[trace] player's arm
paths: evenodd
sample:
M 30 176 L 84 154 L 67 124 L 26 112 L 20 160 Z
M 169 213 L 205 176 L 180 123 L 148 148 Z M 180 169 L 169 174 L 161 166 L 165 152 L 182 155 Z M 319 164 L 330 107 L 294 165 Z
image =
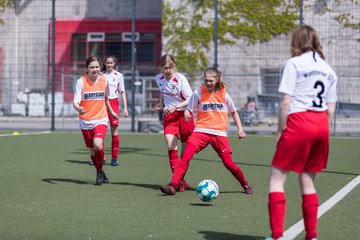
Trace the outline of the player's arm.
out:
M 247 135 L 244 131 L 242 127 L 241 121 L 238 113 L 236 110 L 235 104 L 233 103 L 232 99 L 228 93 L 226 93 L 226 103 L 229 110 L 231 114 L 236 126 L 238 130 L 238 135 L 239 139 L 246 137 Z
M 118 114 L 116 114 L 116 111 L 115 113 L 111 106 L 109 99 L 106 97 L 105 100 L 105 104 L 107 108 L 107 109 L 114 118 L 117 119 L 119 118 Z
M 246 137 L 247 135 L 244 131 L 242 127 L 241 122 L 239 115 L 237 111 L 233 111 L 235 112 L 231 112 L 232 117 L 238 130 L 238 136 L 240 139 Z
M 163 109 L 164 105 L 163 95 L 162 97 L 161 93 L 159 97 L 159 102 L 153 106 L 153 109 L 157 111 L 161 111 Z
M 328 106 L 327 112 L 329 127 L 331 127 L 332 122 L 335 112 L 336 107 L 336 103 L 334 102 L 330 103 L 327 103 L 327 108 Z
M 81 94 L 83 87 L 83 83 L 81 78 L 77 81 L 76 85 L 74 97 L 73 104 L 74 109 L 80 113 L 78 114 L 84 114 L 86 112 L 84 108 L 81 105 L 80 107 L 81 98 Z
M 200 95 L 198 90 L 195 90 L 188 101 L 188 103 L 185 111 L 184 114 L 185 121 L 188 121 L 192 118 L 191 113 L 193 113 L 198 106 L 199 101 L 201 96 Z
M 126 119 L 129 115 L 127 105 L 127 100 L 126 93 L 125 91 L 121 91 L 121 97 L 123 104 L 124 108 L 123 110 L 124 116 Z
M 184 75 L 183 77 L 182 86 L 182 90 L 181 90 L 183 97 L 184 95 L 185 100 L 182 102 L 174 106 L 177 108 L 179 108 L 186 107 L 188 105 L 190 98 L 191 97 L 193 93 L 188 81 L 185 77 Z
M 279 109 L 278 122 L 278 126 L 276 140 L 276 145 L 279 140 L 283 130 L 285 128 L 289 110 L 291 101 L 291 96 L 284 93 L 280 93 L 281 96 L 280 97 Z

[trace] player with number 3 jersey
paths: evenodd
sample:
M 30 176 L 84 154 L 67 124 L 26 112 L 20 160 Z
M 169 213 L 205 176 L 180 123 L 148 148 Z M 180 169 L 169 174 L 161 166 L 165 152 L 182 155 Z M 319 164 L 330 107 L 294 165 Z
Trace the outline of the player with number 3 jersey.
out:
M 307 25 L 303 25 L 294 30 L 292 35 L 291 48 L 292 57 L 286 62 L 279 88 L 280 96 L 281 94 L 278 127 L 276 142 L 276 150 L 272 162 L 272 167 L 270 171 L 268 203 L 270 225 L 272 233 L 268 240 L 283 238 L 286 203 L 284 186 L 289 170 L 298 173 L 302 197 L 302 209 L 306 235 L 306 240 L 317 239 L 316 227 L 317 223 L 317 214 L 319 202 L 317 193 L 314 184 L 315 174 L 326 168 L 329 151 L 329 131 L 334 114 L 337 97 L 337 75 L 325 60 L 320 42 L 316 32 L 313 28 Z

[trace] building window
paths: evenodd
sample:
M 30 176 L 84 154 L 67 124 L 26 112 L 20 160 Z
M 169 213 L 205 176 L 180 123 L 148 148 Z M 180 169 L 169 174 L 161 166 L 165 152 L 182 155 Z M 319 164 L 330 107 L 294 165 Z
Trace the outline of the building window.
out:
M 98 33 L 93 32 L 89 33 L 76 33 L 72 34 L 71 47 L 71 60 L 73 69 L 82 69 L 86 57 L 93 55 L 103 59 L 108 55 L 114 55 L 117 59 L 119 64 L 130 64 L 132 55 L 132 44 L 127 34 L 124 39 L 124 34 L 120 33 Z M 136 60 L 137 64 L 151 64 L 156 62 L 156 33 L 137 33 L 136 38 Z
M 84 61 L 87 55 L 86 52 L 86 41 L 87 37 L 85 33 L 74 33 L 73 35 L 72 33 L 71 48 L 71 61 L 73 68 L 82 68 L 84 63 Z
M 278 68 L 273 69 L 269 69 L 267 68 L 265 69 L 260 69 L 261 79 L 261 84 L 260 88 L 261 92 L 260 94 L 265 95 L 272 95 L 277 96 L 278 94 L 278 88 L 280 83 L 281 73 L 281 69 L 276 69 Z

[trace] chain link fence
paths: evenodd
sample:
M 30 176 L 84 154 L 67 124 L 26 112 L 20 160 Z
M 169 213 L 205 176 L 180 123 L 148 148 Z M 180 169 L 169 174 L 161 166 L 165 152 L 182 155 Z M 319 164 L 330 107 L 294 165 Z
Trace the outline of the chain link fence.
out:
M 135 109 L 132 115 L 139 124 L 142 120 L 158 122 L 159 115 L 151 109 L 158 100 L 159 92 L 153 77 L 158 73 L 159 60 L 169 38 L 163 31 L 162 20 L 162 5 L 167 2 L 175 9 L 182 5 L 184 1 L 136 0 L 136 71 L 134 83 L 132 76 L 131 54 L 134 50 L 131 46 L 131 24 L 133 0 L 105 0 L 100 3 L 95 0 L 69 1 L 65 0 L 35 0 L 21 1 L 15 0 L 13 8 L 0 8 L 0 18 L 4 20 L 4 24 L 0 25 L 0 129 L 47 129 L 51 128 L 52 98 L 52 85 L 54 79 L 55 84 L 54 103 L 55 130 L 77 128 L 77 114 L 72 107 L 72 102 L 75 81 L 84 73 L 84 59 L 90 55 L 97 55 L 102 59 L 109 54 L 114 54 L 118 58 L 117 68 L 124 74 L 129 105 L 129 109 Z M 247 131 L 272 133 L 276 130 L 278 107 L 278 95 L 277 90 L 285 62 L 290 56 L 290 34 L 280 34 L 268 41 L 255 42 L 250 44 L 242 38 L 237 39 L 234 45 L 218 44 L 216 57 L 212 51 L 205 52 L 209 63 L 217 62 L 229 87 L 229 92 L 238 108 L 243 123 Z M 339 80 L 338 90 L 339 98 L 334 124 L 332 128 L 335 135 L 360 135 L 360 49 L 360 5 L 355 1 L 314 1 L 302 1 L 302 7 L 296 14 L 302 17 L 302 22 L 313 26 L 318 32 L 323 46 L 326 59 L 338 74 Z M 55 1 L 55 62 L 53 66 L 51 52 L 52 48 L 52 2 Z M 201 84 L 201 73 L 188 75 L 193 89 Z M 130 130 L 129 119 L 122 119 L 122 130 Z M 219 0 L 220 10 L 226 1 Z M 256 111 L 248 110 L 255 103 Z M 207 16 L 213 22 L 213 12 Z M 53 79 L 52 72 L 55 65 L 55 74 Z M 219 30 L 223 27 L 220 23 Z

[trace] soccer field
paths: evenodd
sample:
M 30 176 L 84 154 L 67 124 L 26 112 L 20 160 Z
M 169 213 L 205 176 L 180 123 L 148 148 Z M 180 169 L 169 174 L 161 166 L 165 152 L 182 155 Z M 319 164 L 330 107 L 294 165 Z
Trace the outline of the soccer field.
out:
M 85 148 L 80 131 L 65 133 L 35 134 L 10 136 L 0 136 L 1 161 L 0 240 L 24 239 L 29 240 L 49 239 L 53 240 L 76 239 L 94 240 L 113 239 L 167 239 L 246 240 L 262 239 L 270 233 L 267 208 L 267 180 L 270 163 L 274 150 L 274 136 L 250 136 L 240 141 L 234 136 L 230 137 L 234 160 L 242 169 L 254 189 L 254 194 L 246 195 L 231 174 L 227 171 L 214 151 L 209 147 L 197 155 L 191 162 L 185 179 L 194 188 L 202 179 L 212 179 L 219 185 L 220 193 L 217 199 L 209 203 L 201 202 L 197 197 L 194 190 L 178 193 L 174 196 L 165 196 L 159 190 L 160 186 L 170 181 L 170 171 L 165 143 L 162 134 L 120 134 L 121 143 L 118 167 L 104 166 L 111 183 L 100 186 L 95 185 L 96 172 L 94 167 L 89 165 L 89 151 Z M 328 167 L 325 172 L 317 176 L 316 180 L 320 203 L 323 204 L 346 185 L 358 177 L 360 168 L 360 138 L 337 138 L 331 138 L 331 149 Z M 319 239 L 359 239 L 360 227 L 360 186 L 358 185 L 341 200 L 322 215 L 318 224 Z M 295 174 L 290 174 L 286 186 L 287 207 L 286 230 L 302 219 L 300 192 Z M 110 140 L 108 135 L 105 143 L 106 157 L 110 159 Z M 295 239 L 303 239 L 305 233 L 301 232 Z

